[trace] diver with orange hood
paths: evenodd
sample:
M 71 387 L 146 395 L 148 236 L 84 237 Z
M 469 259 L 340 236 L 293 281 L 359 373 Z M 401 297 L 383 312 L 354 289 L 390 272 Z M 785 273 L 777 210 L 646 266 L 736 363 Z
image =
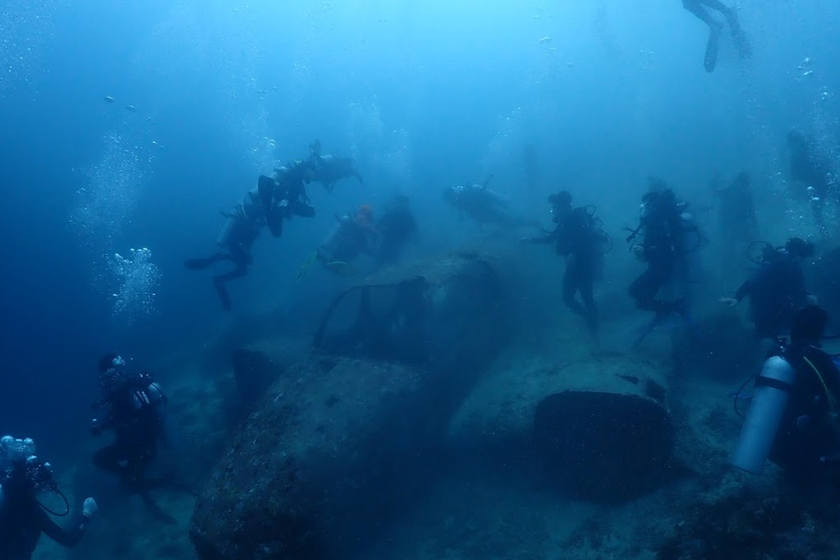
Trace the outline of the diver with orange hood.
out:
M 344 275 L 355 273 L 351 263 L 362 254 L 373 255 L 379 239 L 379 235 L 375 226 L 373 210 L 369 205 L 362 205 L 353 213 L 338 217 L 336 225 L 316 252 L 316 258 L 322 262 L 326 268 L 338 274 Z

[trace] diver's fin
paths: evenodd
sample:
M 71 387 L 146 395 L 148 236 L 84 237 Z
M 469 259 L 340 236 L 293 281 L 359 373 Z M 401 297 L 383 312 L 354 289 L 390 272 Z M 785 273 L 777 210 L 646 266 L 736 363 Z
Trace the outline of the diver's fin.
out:
M 172 525 L 176 524 L 177 522 L 175 518 L 164 512 L 154 501 L 151 497 L 148 492 L 141 492 L 140 494 L 146 507 L 153 516 L 164 523 Z
M 719 48 L 719 39 L 720 33 L 716 30 L 712 30 L 710 33 L 706 49 L 704 61 L 704 67 L 706 71 L 710 73 L 714 71 L 716 67 Z
M 310 256 L 301 266 L 298 270 L 297 279 L 300 280 L 305 276 L 311 266 L 317 258 L 318 252 L 314 251 Z
M 220 258 L 217 254 L 212 257 L 206 258 L 188 259 L 184 261 L 184 264 L 187 269 L 194 270 L 202 270 L 207 268 L 219 260 Z
M 488 176 L 485 180 L 482 186 L 482 189 L 487 189 L 488 186 L 494 177 L 494 174 L 490 173 Z

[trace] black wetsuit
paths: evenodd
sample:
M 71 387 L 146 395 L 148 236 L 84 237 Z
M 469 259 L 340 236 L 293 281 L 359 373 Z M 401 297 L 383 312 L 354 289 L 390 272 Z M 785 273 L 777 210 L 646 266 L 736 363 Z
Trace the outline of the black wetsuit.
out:
M 754 323 L 756 335 L 760 338 L 774 338 L 784 333 L 790 324 L 795 312 L 807 303 L 807 293 L 803 271 L 798 261 L 785 254 L 775 254 L 758 269 L 737 291 L 735 299 L 740 301 L 745 297 L 749 297 L 751 319 Z
M 566 268 L 563 279 L 562 291 L 564 304 L 570 309 L 587 320 L 591 328 L 597 327 L 597 310 L 593 294 L 594 283 L 596 279 L 603 251 L 602 246 L 605 240 L 605 236 L 587 209 L 582 207 L 571 210 L 563 217 L 559 218 L 556 228 L 546 236 L 533 240 L 539 243 L 555 243 L 557 254 L 566 257 Z M 575 297 L 579 291 L 582 304 Z
M 225 226 L 233 228 L 219 240 L 227 250 L 227 254 L 221 254 L 218 258 L 230 260 L 236 268 L 228 272 L 214 276 L 213 281 L 223 305 L 226 310 L 231 309 L 231 302 L 225 284 L 230 281 L 245 276 L 248 268 L 253 262 L 251 251 L 254 242 L 259 235 L 262 226 L 266 223 L 262 205 L 257 193 L 250 192 L 243 203 L 234 209 L 233 215 L 229 219 L 233 218 L 233 223 Z
M 40 506 L 34 497 L 29 492 L 16 492 L 4 484 L 4 502 L 0 510 L 0 560 L 29 560 L 36 548 L 42 533 L 64 547 L 73 547 L 79 542 L 85 531 L 89 519 L 82 515 L 80 520 L 69 530 L 64 529 L 56 524 Z
M 258 180 L 258 189 L 269 229 L 274 237 L 280 237 L 283 232 L 283 220 L 294 215 L 305 217 L 312 217 L 316 214 L 314 207 L 310 205 L 306 192 L 307 174 L 312 172 L 314 165 L 308 162 L 303 162 L 277 170 L 277 179 L 261 175 Z
M 376 224 L 376 230 L 379 234 L 379 244 L 376 254 L 376 266 L 397 262 L 405 246 L 417 232 L 417 223 L 410 209 L 404 206 L 399 206 L 386 211 Z
M 243 277 L 247 274 L 248 268 L 253 262 L 251 251 L 253 244 L 258 237 L 261 229 L 266 222 L 263 205 L 258 189 L 254 189 L 246 195 L 242 203 L 235 207 L 230 213 L 225 215 L 226 219 L 216 243 L 223 251 L 219 252 L 208 258 L 191 259 L 184 262 L 189 269 L 198 270 L 205 269 L 218 262 L 231 262 L 235 267 L 228 272 L 216 275 L 212 278 L 224 309 L 229 310 L 231 306 L 231 301 L 226 288 L 226 283 L 232 280 Z
M 164 427 L 164 417 L 166 413 L 166 399 L 158 385 L 152 382 L 146 374 L 138 374 L 120 381 L 119 385 L 111 389 L 99 405 L 108 411 L 105 419 L 93 434 L 95 435 L 106 429 L 114 430 L 115 442 L 98 451 L 93 457 L 94 465 L 119 476 L 125 489 L 141 496 L 148 510 L 158 519 L 166 523 L 173 524 L 177 521 L 161 510 L 150 496 L 150 491 L 166 487 L 197 495 L 179 479 L 171 474 L 152 478 L 144 476 L 146 470 L 156 457 L 159 443 L 167 443 Z
M 165 412 L 165 399 L 157 386 L 144 374 L 139 374 L 120 380 L 117 386 L 111 389 L 99 405 L 106 410 L 105 416 L 95 431 L 113 430 L 115 437 L 114 442 L 96 452 L 93 457 L 93 462 L 97 467 L 120 476 L 127 488 L 133 491 L 140 492 L 148 489 L 149 482 L 143 478 L 144 472 L 157 455 L 158 442 L 163 438 L 163 416 Z
M 684 226 L 678 210 L 675 208 L 657 212 L 644 220 L 644 239 L 642 245 L 642 256 L 649 266 L 630 286 L 629 293 L 636 302 L 637 307 L 643 310 L 654 311 L 659 317 L 674 312 L 676 302 L 656 299 L 657 293 L 676 279 L 680 266 L 684 265 L 683 242 Z
M 770 458 L 791 476 L 800 482 L 810 484 L 818 482 L 830 481 L 836 484 L 840 481 L 840 442 L 836 425 L 832 422 L 831 413 L 840 412 L 835 409 L 840 391 L 840 372 L 831 357 L 821 349 L 808 345 L 793 345 L 785 350 L 784 357 L 796 371 L 796 375 L 788 404 L 773 446 Z

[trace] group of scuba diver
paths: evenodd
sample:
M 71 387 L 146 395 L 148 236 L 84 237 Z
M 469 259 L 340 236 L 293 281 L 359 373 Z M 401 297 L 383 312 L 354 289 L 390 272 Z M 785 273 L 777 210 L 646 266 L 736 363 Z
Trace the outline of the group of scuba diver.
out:
M 121 489 L 128 494 L 140 496 L 151 514 L 163 523 L 174 524 L 176 520 L 160 508 L 151 496 L 152 491 L 165 489 L 197 496 L 195 492 L 174 472 L 149 477 L 148 471 L 157 457 L 159 448 L 171 446 L 171 431 L 167 427 L 167 396 L 147 372 L 130 372 L 124 359 L 116 353 L 110 353 L 101 359 L 98 368 L 98 379 L 101 395 L 91 408 L 101 413 L 91 423 L 91 434 L 95 437 L 107 431 L 113 432 L 113 442 L 97 451 L 92 458 L 93 464 L 99 469 L 117 477 Z M 55 523 L 50 516 L 66 517 L 70 514 L 70 506 L 53 476 L 52 466 L 37 456 L 35 442 L 30 438 L 23 439 L 6 436 L 0 439 L 0 557 L 4 560 L 28 560 L 34 551 L 42 533 L 64 547 L 73 547 L 81 540 L 92 517 L 97 513 L 98 505 L 91 496 L 84 500 L 81 514 L 66 530 Z M 47 498 L 58 495 L 59 511 L 52 509 L 55 499 Z
M 730 464 L 749 472 L 760 473 L 768 459 L 780 466 L 791 480 L 813 487 L 831 481 L 840 490 L 840 356 L 831 356 L 821 346 L 829 316 L 808 289 L 803 265 L 815 257 L 814 243 L 794 236 L 779 248 L 756 240 L 758 226 L 749 173 L 741 172 L 729 182 L 715 181 L 711 194 L 718 199 L 719 230 L 727 236 L 722 253 L 724 270 L 738 269 L 746 254 L 755 267 L 731 297 L 719 297 L 719 304 L 733 307 L 747 299 L 754 333 L 767 357 L 755 382 L 755 393 L 747 397 L 743 386 L 735 394 L 736 407 L 747 399 L 751 403 Z M 629 284 L 628 292 L 638 308 L 655 315 L 641 330 L 634 344 L 639 345 L 651 331 L 671 318 L 681 318 L 691 331 L 694 327 L 689 307 L 692 285 L 697 282 L 699 247 L 706 241 L 684 201 L 663 181 L 651 178 L 648 192 L 643 195 L 638 226 L 627 231 L 632 253 L 646 265 L 644 271 Z M 583 318 L 593 334 L 598 329 L 599 315 L 592 288 L 600 273 L 602 257 L 613 247 L 594 206 L 575 207 L 569 191 L 560 191 L 548 197 L 555 228 L 540 235 L 520 238 L 525 244 L 553 244 L 558 255 L 567 262 L 562 283 L 562 301 L 571 311 Z M 810 202 L 817 231 L 826 236 L 824 210 L 827 204 L 840 205 L 840 192 L 828 159 L 819 156 L 816 144 L 797 131 L 788 134 L 790 195 Z M 510 214 L 506 199 L 488 188 L 488 183 L 447 189 L 443 199 L 460 213 L 481 225 L 491 224 L 501 227 L 526 227 L 533 225 Z
M 731 297 L 720 297 L 720 304 L 734 306 L 746 298 L 756 337 L 771 342 L 752 395 L 746 398 L 743 387 L 735 393 L 736 404 L 751 400 L 731 464 L 748 472 L 760 473 L 768 460 L 775 462 L 794 480 L 811 485 L 824 481 L 837 481 L 840 474 L 840 377 L 837 360 L 820 347 L 829 317 L 808 291 L 802 263 L 814 256 L 814 244 L 793 236 L 781 247 L 755 243 L 757 224 L 749 174 L 741 173 L 730 181 L 715 181 L 712 192 L 719 200 L 720 229 L 727 235 L 726 247 L 754 253 L 755 269 Z M 167 398 L 160 385 L 146 372 L 129 372 L 125 360 L 115 352 L 102 357 L 98 369 L 101 397 L 92 407 L 102 413 L 90 424 L 93 436 L 112 431 L 114 441 L 93 454 L 93 465 L 116 477 L 123 492 L 140 497 L 151 515 L 164 523 L 176 521 L 156 504 L 152 493 L 164 490 L 196 494 L 176 473 L 148 474 L 161 449 L 172 447 L 172 433 L 167 427 Z M 691 329 L 689 288 L 695 280 L 696 258 L 704 239 L 687 205 L 665 182 L 651 178 L 648 191 L 643 195 L 638 226 L 627 230 L 630 250 L 646 267 L 626 289 L 638 308 L 654 315 L 642 329 L 636 344 L 670 318 L 682 318 Z M 219 241 L 222 251 L 208 258 L 186 262 L 189 268 L 205 268 L 217 262 L 232 262 L 235 269 L 213 278 L 225 309 L 231 306 L 224 283 L 244 275 L 251 262 L 250 248 L 264 225 L 276 237 L 282 236 L 285 219 L 315 215 L 305 191 L 308 183 L 320 180 L 330 191 L 335 182 L 349 176 L 362 180 L 352 159 L 321 155 L 318 142 L 311 146 L 311 158 L 277 169 L 274 177 L 259 176 L 257 187 L 228 215 Z M 56 512 L 39 500 L 45 493 L 64 497 L 53 478 L 51 466 L 37 457 L 32 439 L 0 438 L 0 559 L 23 560 L 30 558 L 42 533 L 64 546 L 75 546 L 98 509 L 93 497 L 85 499 L 80 517 L 67 529 L 60 528 L 49 515 L 68 515 L 69 505 Z M 614 246 L 593 206 L 574 206 L 572 194 L 562 189 L 548 197 L 554 228 L 519 240 L 524 244 L 553 245 L 566 264 L 561 286 L 562 302 L 583 321 L 594 336 L 600 327 L 594 292 L 604 257 Z M 335 272 L 343 273 L 360 254 L 369 254 L 376 267 L 396 262 L 417 228 L 407 197 L 398 197 L 377 221 L 368 205 L 340 218 L 313 257 Z M 818 229 L 824 229 L 823 212 L 827 204 L 840 204 L 833 172 L 826 158 L 819 157 L 814 142 L 797 132 L 789 133 L 791 194 L 802 191 L 811 204 Z M 490 178 L 480 185 L 449 187 L 442 198 L 454 211 L 478 224 L 512 230 L 535 226 L 535 222 L 515 216 L 507 199 L 489 189 Z
M 730 462 L 746 472 L 761 473 L 768 460 L 778 464 L 792 480 L 811 488 L 826 482 L 840 488 L 840 360 L 821 347 L 829 317 L 808 291 L 802 263 L 814 256 L 814 244 L 793 236 L 781 247 L 753 243 L 758 230 L 749 174 L 743 173 L 714 187 L 722 230 L 728 233 L 728 270 L 733 269 L 741 249 L 760 246 L 755 269 L 731 297 L 721 297 L 719 303 L 734 307 L 746 298 L 756 337 L 769 342 L 767 359 L 754 379 L 752 396 L 745 396 L 746 382 L 735 394 L 736 407 L 749 399 L 742 430 Z M 146 372 L 129 372 L 125 360 L 114 352 L 103 357 L 98 367 L 101 397 L 93 408 L 102 412 L 91 424 L 91 435 L 113 432 L 113 442 L 96 452 L 91 460 L 98 469 L 115 476 L 124 492 L 140 496 L 151 515 L 167 524 L 175 521 L 156 504 L 151 493 L 164 490 L 196 494 L 177 474 L 148 475 L 161 449 L 173 445 L 167 425 L 167 398 L 160 386 Z M 219 251 L 208 257 L 184 261 L 188 268 L 198 270 L 229 262 L 233 268 L 212 278 L 223 308 L 232 308 L 226 283 L 246 275 L 252 262 L 251 247 L 265 226 L 275 238 L 283 236 L 285 221 L 316 215 L 305 188 L 318 181 L 331 193 L 336 182 L 348 178 L 364 181 L 352 158 L 322 154 L 318 140 L 310 146 L 310 157 L 276 169 L 273 176 L 260 176 L 255 186 L 226 217 L 217 242 Z M 627 286 L 637 308 L 654 314 L 640 332 L 636 344 L 669 318 L 683 318 L 690 326 L 689 291 L 697 268 L 696 257 L 703 238 L 686 204 L 666 183 L 654 179 L 643 198 L 638 226 L 629 230 L 626 240 L 646 269 Z M 36 456 L 34 441 L 7 436 L 0 439 L 0 560 L 29 560 L 42 533 L 66 548 L 78 543 L 99 506 L 92 497 L 84 500 L 80 516 L 67 528 L 59 527 L 50 515 L 67 516 L 71 510 L 53 477 L 51 465 Z M 519 240 L 524 244 L 553 245 L 566 264 L 561 284 L 562 303 L 582 319 L 593 335 L 599 330 L 599 313 L 593 292 L 605 256 L 614 246 L 593 206 L 574 207 L 571 193 L 562 190 L 548 197 L 554 228 Z M 375 268 L 396 262 L 418 228 L 407 197 L 397 197 L 377 220 L 367 204 L 336 219 L 336 223 L 312 258 L 339 275 L 353 273 L 353 262 L 361 255 L 371 256 Z M 819 233 L 827 237 L 826 206 L 840 203 L 840 190 L 828 158 L 820 156 L 815 142 L 795 130 L 787 135 L 791 184 L 798 186 L 791 194 L 809 201 Z M 482 184 L 446 188 L 442 198 L 453 210 L 483 226 L 510 228 L 533 227 L 535 222 L 515 216 L 507 199 L 489 188 L 490 177 Z M 734 11 L 717 0 L 683 0 L 683 5 L 711 28 L 704 62 L 707 71 L 714 71 L 723 24 L 711 12 L 722 14 L 740 55 L 749 56 L 749 47 Z M 46 494 L 57 495 L 66 506 L 55 511 L 40 499 Z
M 336 182 L 346 178 L 355 178 L 360 184 L 364 181 L 353 159 L 336 155 L 322 155 L 320 142 L 316 140 L 310 147 L 310 157 L 306 160 L 298 160 L 276 169 L 273 177 L 263 175 L 258 178 L 257 186 L 246 194 L 245 199 L 228 213 L 224 213 L 225 221 L 216 242 L 220 251 L 209 257 L 185 260 L 185 267 L 194 270 L 202 270 L 222 261 L 232 263 L 233 269 L 213 277 L 213 282 L 224 309 L 229 311 L 233 306 L 226 286 L 231 280 L 244 277 L 253 261 L 251 250 L 263 227 L 267 227 L 274 238 L 282 237 L 284 230 L 284 222 L 294 217 L 311 218 L 315 216 L 315 209 L 310 202 L 306 189 L 311 182 L 321 182 L 330 194 Z M 336 224 L 323 243 L 301 269 L 299 276 L 303 276 L 313 261 L 318 260 L 329 270 L 340 275 L 354 274 L 353 261 L 362 254 L 372 256 L 376 267 L 395 262 L 416 231 L 416 223 L 411 212 L 409 199 L 403 195 L 395 197 L 377 221 L 370 205 L 362 205 L 355 211 L 336 217 Z

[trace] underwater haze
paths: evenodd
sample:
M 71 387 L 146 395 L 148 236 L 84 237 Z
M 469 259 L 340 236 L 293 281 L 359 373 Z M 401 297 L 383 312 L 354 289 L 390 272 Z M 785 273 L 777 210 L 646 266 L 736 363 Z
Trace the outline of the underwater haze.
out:
M 750 263 L 728 270 L 713 254 L 727 239 L 713 232 L 716 199 L 710 185 L 749 171 L 759 216 L 760 240 L 777 246 L 793 235 L 833 248 L 839 238 L 834 207 L 825 210 L 833 229 L 822 232 L 805 197 L 793 194 L 785 137 L 791 129 L 804 132 L 836 168 L 840 163 L 840 4 L 834 0 L 732 0 L 752 52 L 742 57 L 728 32 L 722 33 L 716 68 L 708 73 L 703 66 L 709 28 L 675 0 L 535 0 L 507 1 L 421 0 L 0 0 L 0 185 L 5 210 L 1 225 L 0 317 L 2 321 L 0 419 L 3 433 L 33 437 L 75 489 L 90 487 L 90 405 L 97 397 L 96 365 L 105 353 L 118 350 L 137 369 L 160 370 L 164 386 L 184 388 L 187 401 L 200 383 L 222 392 L 234 384 L 230 373 L 192 377 L 195 370 L 229 368 L 227 348 L 278 330 L 295 337 L 312 335 L 333 298 L 362 275 L 347 279 L 317 265 L 300 272 L 340 216 L 367 204 L 378 214 L 398 195 L 408 196 L 420 230 L 405 260 L 430 258 L 464 247 L 490 249 L 528 234 L 480 227 L 448 206 L 442 194 L 450 186 L 484 184 L 504 198 L 519 217 L 546 229 L 551 223 L 546 197 L 562 189 L 572 193 L 576 206 L 593 206 L 612 240 L 600 293 L 605 323 L 639 316 L 625 293 L 637 270 L 623 240 L 639 221 L 639 205 L 652 177 L 662 178 L 690 205 L 704 235 L 705 297 L 735 291 Z M 454 530 L 469 513 L 452 508 L 438 526 L 429 520 L 436 506 L 421 508 L 352 553 L 367 558 L 546 558 L 671 557 L 589 544 L 561 557 L 571 542 L 534 526 L 546 520 L 518 515 L 551 499 L 540 483 L 521 482 L 505 521 L 492 531 L 476 521 Z M 209 276 L 185 268 L 184 259 L 211 254 L 226 213 L 275 168 L 307 157 L 316 138 L 326 152 L 351 157 L 364 180 L 342 179 L 330 193 L 315 181 L 306 188 L 316 216 L 289 220 L 280 239 L 263 232 L 254 244 L 249 275 L 228 285 L 234 308 L 224 311 Z M 548 301 L 535 294 L 559 279 L 561 263 L 549 249 L 527 248 L 525 271 L 510 272 L 518 281 L 533 273 L 539 280 L 515 294 L 524 306 L 506 320 L 525 343 L 502 358 L 525 368 L 528 359 L 566 361 L 585 344 L 557 293 Z M 41 542 L 37 558 L 196 558 L 188 543 L 189 503 L 176 535 L 135 511 L 122 517 L 142 526 L 139 539 L 175 542 L 168 550 L 116 543 L 117 523 L 92 528 L 81 550 L 68 552 Z M 179 419 L 192 418 L 186 453 L 201 448 L 194 434 L 220 439 L 190 459 L 192 478 L 205 482 L 228 441 L 220 432 L 239 429 L 240 415 L 222 428 L 171 405 Z M 480 510 L 491 508 L 495 473 L 468 489 L 450 480 L 429 494 L 459 496 Z M 603 528 L 610 524 L 577 501 L 551 522 L 566 527 L 580 516 Z M 534 334 L 561 314 L 563 339 Z M 412 530 L 448 531 L 450 541 L 433 545 Z M 100 510 L 120 507 L 114 489 Z M 517 545 L 493 533 L 518 533 Z M 669 514 L 681 516 L 671 496 Z M 201 410 L 221 413 L 202 400 Z

